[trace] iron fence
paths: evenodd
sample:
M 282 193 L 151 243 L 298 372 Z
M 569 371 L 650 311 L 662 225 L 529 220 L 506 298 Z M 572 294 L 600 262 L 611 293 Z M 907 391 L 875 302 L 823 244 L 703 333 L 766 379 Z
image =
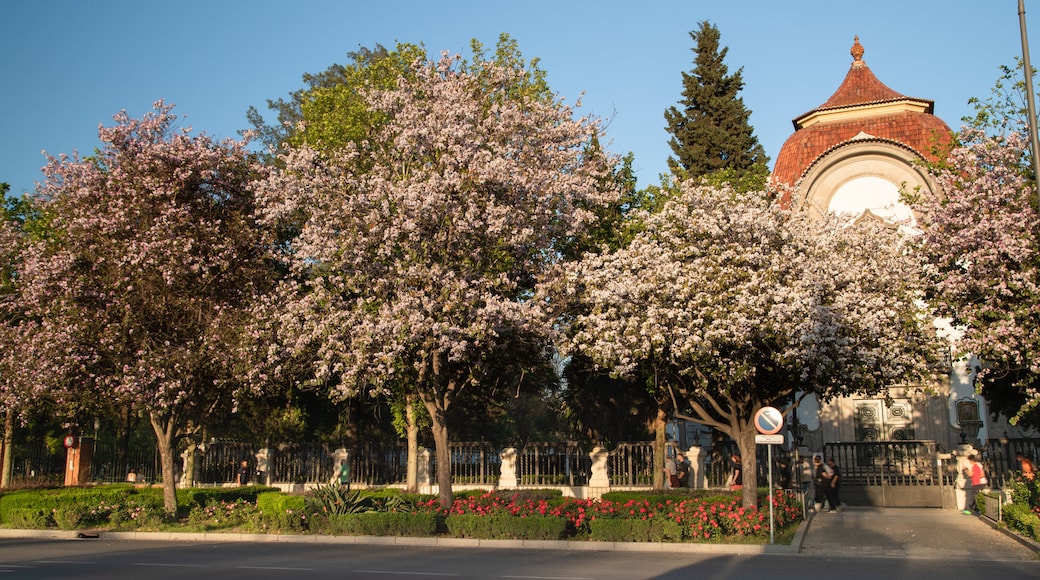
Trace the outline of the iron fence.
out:
M 58 484 L 64 482 L 64 475 L 66 451 L 63 447 L 51 445 L 44 441 L 37 441 L 13 446 L 12 463 L 12 484 Z
M 956 473 L 952 466 L 939 466 L 936 461 L 936 445 L 934 441 L 907 440 L 901 441 L 827 443 L 824 447 L 824 455 L 829 459 L 833 458 L 841 470 L 843 482 L 847 485 L 897 485 L 904 486 L 927 485 L 949 485 L 956 479 Z
M 218 484 L 235 482 L 238 469 L 242 461 L 247 461 L 252 474 L 255 470 L 255 462 L 256 448 L 253 444 L 244 442 L 227 440 L 213 440 L 200 446 L 196 461 L 195 481 L 202 484 Z
M 528 443 L 518 454 L 516 471 L 519 484 L 532 486 L 551 485 L 582 486 L 587 484 L 591 474 L 592 459 L 589 455 L 589 451 L 575 442 L 564 442 L 560 443 Z
M 272 456 L 269 460 L 269 471 L 267 475 L 272 482 L 289 483 L 312 483 L 329 481 L 332 477 L 334 469 L 334 460 L 327 445 L 323 443 L 295 443 L 280 445 L 272 449 Z
M 407 445 L 403 442 L 390 442 L 386 443 L 371 443 L 353 449 L 350 456 L 351 471 L 350 476 L 352 482 L 368 485 L 386 485 L 404 483 L 406 479 L 407 459 Z
M 608 457 L 608 474 L 611 486 L 641 486 L 652 485 L 654 477 L 653 442 L 624 442 L 618 444 Z
M 134 472 L 134 480 L 143 483 L 154 483 L 162 479 L 160 454 L 153 438 L 133 442 L 126 448 L 121 449 L 114 438 L 99 437 L 95 440 L 90 478 L 92 482 L 104 483 L 126 481 L 130 472 Z
M 1016 438 L 989 439 L 981 456 L 983 465 L 987 474 L 991 486 L 1004 487 L 1011 476 L 1021 469 L 1015 455 L 1020 453 L 1029 459 L 1035 464 L 1040 464 L 1040 439 Z
M 501 462 L 499 452 L 488 442 L 455 442 L 450 444 L 452 478 L 454 483 L 465 484 L 492 485 L 497 484 L 501 471 Z

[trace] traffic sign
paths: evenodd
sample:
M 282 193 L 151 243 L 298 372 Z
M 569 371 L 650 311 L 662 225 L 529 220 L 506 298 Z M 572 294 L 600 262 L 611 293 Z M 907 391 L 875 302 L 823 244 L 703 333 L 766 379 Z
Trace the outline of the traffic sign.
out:
M 767 406 L 758 410 L 754 417 L 754 424 L 759 433 L 766 435 L 772 435 L 780 432 L 784 425 L 783 415 L 775 407 Z
M 785 438 L 783 434 L 757 434 L 755 437 L 755 444 L 784 444 Z

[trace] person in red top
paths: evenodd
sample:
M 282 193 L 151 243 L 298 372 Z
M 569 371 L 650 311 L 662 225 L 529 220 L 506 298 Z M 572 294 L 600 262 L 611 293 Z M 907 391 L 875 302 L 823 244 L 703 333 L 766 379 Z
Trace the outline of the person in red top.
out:
M 970 466 L 965 471 L 965 477 L 969 479 L 969 487 L 967 488 L 966 507 L 963 513 L 969 515 L 977 512 L 976 497 L 988 483 L 982 466 L 978 461 L 977 455 L 973 455 L 969 456 Z

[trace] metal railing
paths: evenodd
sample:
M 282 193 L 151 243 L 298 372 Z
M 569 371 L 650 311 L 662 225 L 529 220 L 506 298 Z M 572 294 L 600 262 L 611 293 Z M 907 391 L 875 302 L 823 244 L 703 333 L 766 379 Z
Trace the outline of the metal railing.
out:
M 951 464 L 937 465 L 936 445 L 934 441 L 908 440 L 902 441 L 828 443 L 824 445 L 824 455 L 829 459 L 833 458 L 841 469 L 842 479 L 845 485 L 882 485 L 915 486 L 949 485 L 953 483 L 957 475 Z
M 653 455 L 653 442 L 624 442 L 617 445 L 614 450 L 610 452 L 608 460 L 608 473 L 610 484 L 614 486 L 644 486 L 653 484 L 655 473 Z
M 528 443 L 519 453 L 517 460 L 517 478 L 520 485 L 538 486 L 547 485 L 581 486 L 587 484 L 591 473 L 592 461 L 588 451 L 575 442 L 564 442 L 560 443 Z
M 368 485 L 384 485 L 404 483 L 406 479 L 407 461 L 407 445 L 403 442 L 388 442 L 384 443 L 373 443 L 353 449 L 351 455 L 351 481 Z
M 280 445 L 273 449 L 272 457 L 269 461 L 269 480 L 287 483 L 311 483 L 327 481 L 331 478 L 334 468 L 334 461 L 327 445 L 322 443 L 295 443 Z

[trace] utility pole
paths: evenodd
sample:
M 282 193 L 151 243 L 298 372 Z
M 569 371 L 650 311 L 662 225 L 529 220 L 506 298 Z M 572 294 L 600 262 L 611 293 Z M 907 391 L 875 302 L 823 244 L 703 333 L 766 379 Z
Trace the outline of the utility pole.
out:
M 1029 133 L 1032 162 L 1034 174 L 1034 185 L 1037 194 L 1038 214 L 1040 214 L 1040 138 L 1038 140 L 1036 108 L 1034 102 L 1034 87 L 1032 79 L 1032 68 L 1030 62 L 1026 26 L 1024 0 L 1018 0 L 1018 10 L 1023 57 L 1023 66 L 1025 79 L 1025 89 L 1027 104 L 1028 129 Z

